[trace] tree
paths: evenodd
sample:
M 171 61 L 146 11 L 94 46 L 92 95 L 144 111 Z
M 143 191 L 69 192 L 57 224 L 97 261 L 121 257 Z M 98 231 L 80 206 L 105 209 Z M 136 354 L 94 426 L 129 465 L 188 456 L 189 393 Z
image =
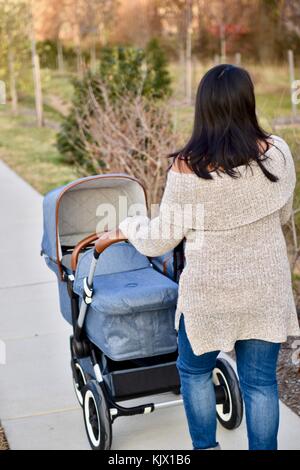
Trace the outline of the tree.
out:
M 8 77 L 10 96 L 11 98 L 12 110 L 14 114 L 18 114 L 18 88 L 17 84 L 18 80 L 18 75 L 21 69 L 24 56 L 26 56 L 28 52 L 28 43 L 27 32 L 25 27 L 27 16 L 27 4 L 23 2 L 0 0 L 0 40 L 1 56 L 6 58 L 4 65 L 5 71 Z
M 93 67 L 95 67 L 96 53 L 97 44 L 105 45 L 107 32 L 110 28 L 112 22 L 115 18 L 116 10 L 118 6 L 118 0 L 34 0 L 38 13 L 36 14 L 37 36 L 40 41 L 52 41 L 56 43 L 57 51 L 57 62 L 59 70 L 63 72 L 64 64 L 63 45 L 71 45 L 75 48 L 77 68 L 78 74 L 82 76 L 84 67 L 84 52 L 89 51 L 90 61 Z
M 115 20 L 115 24 L 117 27 L 113 28 L 111 36 L 113 44 L 123 44 L 129 46 L 144 47 L 152 37 L 152 32 L 151 27 L 155 12 L 155 5 L 158 3 L 157 0 L 149 2 L 148 0 L 131 0 L 129 1 L 123 0 L 119 2 L 119 6 Z
M 82 131 L 87 132 L 88 126 L 83 125 L 95 108 L 87 106 L 90 101 L 91 91 L 99 106 L 104 105 L 104 98 L 100 84 L 104 84 L 110 103 L 115 103 L 116 108 L 120 108 L 120 100 L 125 96 L 142 96 L 152 101 L 162 100 L 171 94 L 170 79 L 167 69 L 167 65 L 164 55 L 156 41 L 152 41 L 145 50 L 128 47 L 105 48 L 102 52 L 101 63 L 99 72 L 95 74 L 87 73 L 83 79 L 74 81 L 75 92 L 72 109 L 69 115 L 63 123 L 57 139 L 58 148 L 67 161 L 83 166 L 90 157 L 87 152 L 87 145 L 82 143 L 88 141 L 92 144 L 92 137 L 88 132 L 83 135 Z
M 72 34 L 72 39 L 75 46 L 77 57 L 77 69 L 79 76 L 82 76 L 84 66 L 82 54 L 84 43 L 88 46 L 91 52 L 91 56 L 94 62 L 95 56 L 96 43 L 99 42 L 105 43 L 106 30 L 110 25 L 114 17 L 114 13 L 118 3 L 117 1 L 109 0 L 72 0 L 65 6 L 65 18 L 67 23 L 71 26 Z
M 300 5 L 299 1 L 295 0 L 285 0 L 283 1 L 282 10 L 282 17 L 285 22 L 287 27 L 292 31 L 296 33 L 299 37 L 300 35 Z
M 194 7 L 195 5 L 194 0 L 162 0 L 161 5 L 160 12 L 165 23 L 170 30 L 175 32 L 176 40 L 176 46 L 179 50 L 179 57 L 180 61 L 184 67 L 185 72 L 184 77 L 184 86 L 187 103 L 191 104 L 192 92 L 192 43 L 193 21 Z
M 32 66 L 34 87 L 35 105 L 37 122 L 37 126 L 41 128 L 44 124 L 43 111 L 43 102 L 42 87 L 41 78 L 40 61 L 39 56 L 37 51 L 36 36 L 36 18 L 37 12 L 34 8 L 33 0 L 29 0 L 26 22 L 27 26 L 28 35 L 30 39 L 31 51 Z

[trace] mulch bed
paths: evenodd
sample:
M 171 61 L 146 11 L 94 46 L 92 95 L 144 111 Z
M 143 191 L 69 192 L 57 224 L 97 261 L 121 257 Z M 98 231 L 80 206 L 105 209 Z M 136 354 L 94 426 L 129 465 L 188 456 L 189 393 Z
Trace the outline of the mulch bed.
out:
M 1 426 L 0 428 L 0 450 L 7 450 L 9 449 L 7 440 L 6 439 L 3 428 Z
M 298 358 L 300 358 L 300 349 L 299 338 L 290 337 L 288 342 L 282 344 L 278 364 L 278 382 L 280 399 L 300 417 L 300 362 L 297 366 L 293 361 L 293 356 L 296 356 L 298 350 Z M 296 343 L 298 340 L 298 345 L 295 349 L 293 347 Z

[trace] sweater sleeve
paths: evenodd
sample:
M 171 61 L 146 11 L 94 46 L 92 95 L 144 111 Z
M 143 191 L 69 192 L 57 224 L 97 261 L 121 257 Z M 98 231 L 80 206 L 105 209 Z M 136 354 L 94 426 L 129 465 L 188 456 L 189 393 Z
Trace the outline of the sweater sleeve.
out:
M 293 196 L 291 196 L 283 207 L 279 210 L 279 214 L 280 220 L 281 225 L 285 225 L 290 219 L 292 215 L 293 209 Z
M 147 217 L 139 216 L 129 217 L 122 221 L 119 227 L 125 236 L 139 252 L 146 256 L 153 257 L 162 255 L 175 248 L 186 235 L 185 231 L 178 229 L 178 227 L 171 223 L 166 227 L 162 228 L 162 220 L 161 214 L 151 220 Z M 162 232 L 166 232 L 169 230 L 169 236 L 165 237 Z
M 171 170 L 168 175 L 166 186 L 159 209 L 158 217 L 150 219 L 145 216 L 138 216 L 128 217 L 120 223 L 119 227 L 125 236 L 140 253 L 150 257 L 159 256 L 176 247 L 189 231 L 193 229 L 193 223 L 192 204 L 189 203 L 190 195 L 189 185 L 186 184 L 186 176 L 175 172 Z

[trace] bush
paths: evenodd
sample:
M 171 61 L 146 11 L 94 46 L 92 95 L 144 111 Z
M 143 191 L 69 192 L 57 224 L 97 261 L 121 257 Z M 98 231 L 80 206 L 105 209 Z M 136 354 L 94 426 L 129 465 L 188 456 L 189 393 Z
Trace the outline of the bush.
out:
M 130 92 L 126 94 L 117 96 L 117 100 L 111 97 L 110 90 L 104 82 L 97 80 L 88 86 L 86 100 L 82 114 L 75 117 L 77 130 L 76 141 L 77 148 L 85 158 L 80 161 L 80 173 L 85 176 L 91 173 L 114 172 L 124 172 L 136 177 L 145 186 L 149 203 L 158 203 L 161 197 L 165 181 L 166 171 L 168 164 L 167 154 L 178 146 L 178 140 L 173 128 L 168 102 L 159 102 L 141 95 Z M 97 95 L 101 94 L 101 102 L 96 98 L 95 89 L 97 90 Z
M 104 105 L 103 86 L 105 87 L 107 98 L 116 108 L 121 105 L 121 98 L 128 95 L 132 99 L 141 96 L 153 101 L 161 101 L 171 95 L 171 82 L 167 68 L 166 60 L 157 40 L 152 40 L 144 50 L 130 47 L 121 47 L 105 48 L 102 52 L 100 67 L 96 73 L 88 72 L 82 80 L 77 80 L 73 82 L 75 90 L 72 108 L 69 115 L 65 120 L 57 137 L 57 146 L 66 161 L 83 168 L 87 171 L 93 171 L 94 167 L 90 163 L 90 156 L 87 150 L 86 141 L 93 145 L 93 139 L 88 126 L 89 118 L 93 116 L 95 109 L 94 103 L 91 103 L 91 95 L 100 107 Z M 103 160 L 97 162 L 104 171 L 106 166 L 105 159 L 102 155 Z

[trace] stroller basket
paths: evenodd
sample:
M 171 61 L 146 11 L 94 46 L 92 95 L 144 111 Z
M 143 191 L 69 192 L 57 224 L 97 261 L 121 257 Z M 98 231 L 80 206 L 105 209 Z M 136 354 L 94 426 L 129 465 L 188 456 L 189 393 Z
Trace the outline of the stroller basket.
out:
M 150 395 L 156 393 L 161 393 L 173 390 L 177 392 L 180 387 L 179 377 L 177 371 L 176 364 L 177 352 L 165 355 L 157 356 L 155 361 L 151 358 L 141 359 L 137 361 L 124 361 L 124 363 L 117 363 L 117 368 L 115 367 L 116 363 L 110 362 L 107 366 L 108 373 L 104 373 L 103 377 L 115 400 L 118 401 L 130 399 L 133 396 L 137 397 Z

